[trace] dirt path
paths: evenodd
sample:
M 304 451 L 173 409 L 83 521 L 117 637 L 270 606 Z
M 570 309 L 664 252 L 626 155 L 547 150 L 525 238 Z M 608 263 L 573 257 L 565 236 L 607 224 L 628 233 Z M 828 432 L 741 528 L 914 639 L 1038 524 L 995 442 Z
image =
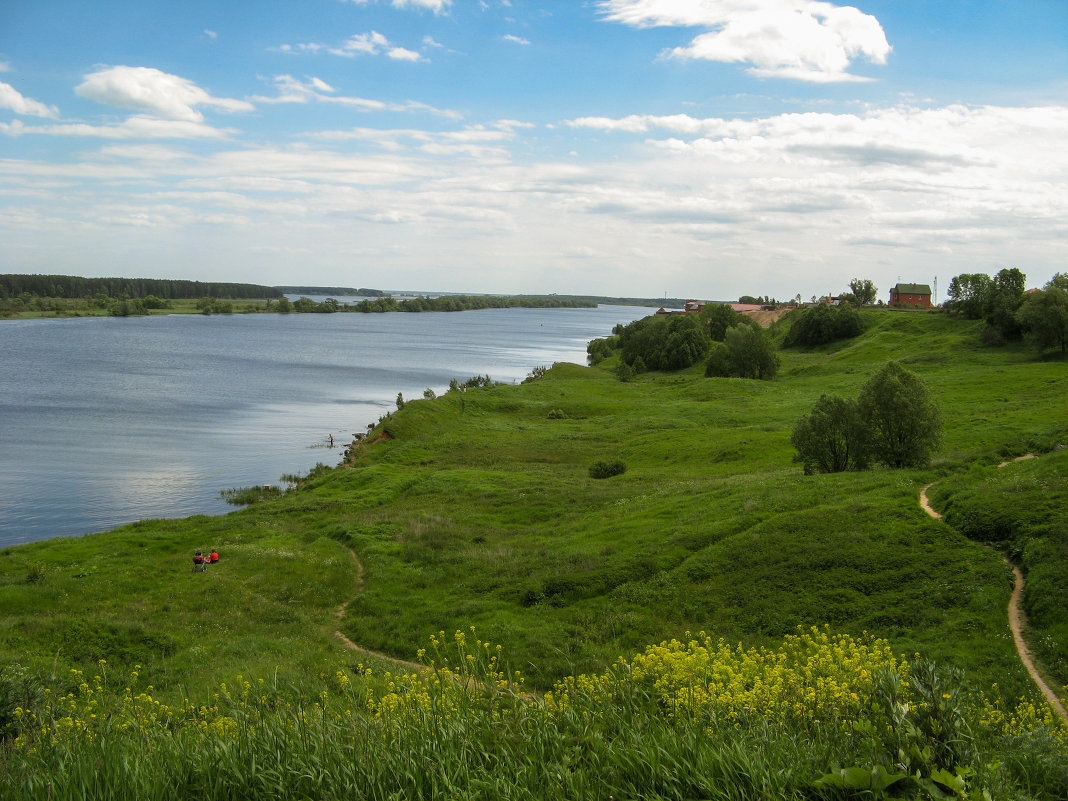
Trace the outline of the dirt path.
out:
M 430 670 L 427 666 L 393 657 L 383 653 L 373 651 L 355 644 L 339 630 L 335 630 L 334 634 L 342 643 L 345 647 L 355 652 L 394 664 L 414 672 L 422 672 Z M 364 586 L 364 568 L 354 551 L 350 549 L 349 552 L 356 566 L 357 572 L 357 594 L 362 593 Z M 339 606 L 335 614 L 335 619 L 339 621 L 343 618 L 350 602 L 345 602 Z
M 1007 609 L 1009 624 L 1020 660 L 1046 699 L 1061 718 L 1068 722 L 1068 712 L 1062 702 L 1044 681 L 1036 669 L 1030 652 L 1022 636 L 1022 632 L 1027 623 L 1023 607 L 1024 580 L 1021 571 L 1002 555 L 1002 559 L 1012 569 L 1014 576 L 1014 589 Z M 922 509 L 933 519 L 942 520 L 943 516 L 930 506 L 926 492 L 933 484 L 929 484 L 920 489 L 919 502 Z M 1035 458 L 1033 453 L 1013 461 L 1021 461 L 1028 458 Z

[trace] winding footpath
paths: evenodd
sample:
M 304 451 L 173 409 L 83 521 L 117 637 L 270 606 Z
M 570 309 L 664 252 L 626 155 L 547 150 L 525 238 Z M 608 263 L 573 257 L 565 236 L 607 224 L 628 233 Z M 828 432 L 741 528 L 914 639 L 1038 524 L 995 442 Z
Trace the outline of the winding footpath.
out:
M 1068 722 L 1068 712 L 1062 702 L 1044 681 L 1036 669 L 1030 652 L 1022 636 L 1022 631 L 1026 623 L 1023 605 L 1024 580 L 1021 571 L 1002 554 L 1002 559 L 1012 569 L 1014 576 L 1014 587 L 1008 608 L 1009 623 L 1020 660 L 1046 699 L 1061 718 Z M 930 506 L 926 492 L 933 484 L 933 482 L 920 489 L 919 502 L 922 509 L 935 520 L 942 520 L 944 516 Z M 1034 457 L 1029 455 L 1015 461 Z
M 412 672 L 422 672 L 430 670 L 427 666 L 421 664 L 400 659 L 362 647 L 354 643 L 338 629 L 334 631 L 334 635 L 339 639 L 346 648 L 361 654 L 396 665 Z M 350 548 L 349 552 L 356 566 L 357 574 L 357 586 L 358 594 L 363 591 L 364 583 L 363 575 L 364 569 L 355 552 Z M 343 618 L 350 602 L 345 602 L 339 606 L 335 614 L 335 619 L 339 621 Z

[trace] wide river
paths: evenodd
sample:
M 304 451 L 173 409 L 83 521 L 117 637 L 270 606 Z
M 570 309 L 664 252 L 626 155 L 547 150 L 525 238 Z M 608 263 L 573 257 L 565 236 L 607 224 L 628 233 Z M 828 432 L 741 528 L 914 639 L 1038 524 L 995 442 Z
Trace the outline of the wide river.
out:
M 219 498 L 221 489 L 278 482 L 283 474 L 304 473 L 317 463 L 338 464 L 343 447 L 394 406 L 398 391 L 407 399 L 421 398 L 426 387 L 443 393 L 452 378 L 463 381 L 478 373 L 508 383 L 521 381 L 533 367 L 564 360 L 584 365 L 586 342 L 611 333 L 612 326 L 648 315 L 650 308 L 603 306 L 596 309 L 505 309 L 449 313 L 193 315 L 0 321 L 0 546 L 104 530 L 140 519 L 223 513 L 233 510 Z

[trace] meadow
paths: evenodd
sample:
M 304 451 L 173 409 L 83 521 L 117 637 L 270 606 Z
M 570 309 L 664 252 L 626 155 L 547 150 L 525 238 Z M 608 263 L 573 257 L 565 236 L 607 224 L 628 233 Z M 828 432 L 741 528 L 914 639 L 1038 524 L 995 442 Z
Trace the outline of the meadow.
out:
M 407 403 L 386 417 L 338 468 L 321 470 L 282 496 L 221 517 L 142 523 L 82 538 L 52 540 L 0 551 L 0 724 L 11 739 L 6 759 L 27 773 L 26 797 L 42 797 L 58 766 L 135 760 L 146 748 L 160 760 L 138 780 L 145 799 L 169 783 L 206 797 L 252 797 L 275 770 L 279 797 L 342 797 L 345 785 L 371 797 L 551 797 L 551 789 L 578 797 L 722 797 L 928 797 L 1063 798 L 1068 791 L 1064 729 L 1047 715 L 1016 656 L 1005 614 L 1013 577 L 991 542 L 1022 563 L 1028 575 L 1033 647 L 1056 691 L 1064 695 L 1066 550 L 1063 523 L 1065 456 L 1054 448 L 1068 440 L 1068 369 L 1022 346 L 982 347 L 976 323 L 925 312 L 870 311 L 863 335 L 817 348 L 785 348 L 776 381 L 704 378 L 702 366 L 619 382 L 610 359 L 595 368 L 558 364 L 519 386 L 478 387 Z M 929 468 L 804 476 L 788 440 L 794 424 L 824 392 L 851 397 L 889 359 L 922 376 L 945 418 L 945 442 Z M 480 643 L 447 663 L 461 678 L 413 676 L 386 659 L 346 649 L 333 632 L 386 657 L 413 659 L 429 640 L 474 626 Z M 775 685 L 774 701 L 699 699 L 721 673 L 742 674 L 754 670 L 743 686 Z M 824 667 L 799 678 L 775 682 L 794 645 L 807 636 L 814 653 L 866 650 L 863 658 L 812 657 Z M 150 736 L 137 733 L 138 703 L 166 706 Z M 219 549 L 223 561 L 202 574 L 189 572 L 196 547 Z M 933 481 L 932 500 L 947 522 L 932 521 L 917 505 L 918 488 Z M 195 755 L 198 765 L 218 760 L 234 782 L 179 767 Z M 275 751 L 297 737 L 308 761 L 288 765 Z M 994 536 L 983 523 L 1007 505 L 1015 524 Z M 627 465 L 623 474 L 595 480 L 589 466 L 617 460 Z M 72 722 L 68 739 L 53 736 L 63 697 Z M 390 766 L 375 780 L 351 765 L 367 758 Z M 485 663 L 482 646 L 491 641 L 505 646 L 499 662 Z M 332 766 L 307 785 L 297 780 L 315 764 Z M 646 682 L 634 675 L 640 659 L 657 661 Z M 266 766 L 253 777 L 238 754 Z M 1029 451 L 1039 459 L 996 467 Z M 94 697 L 107 714 L 85 710 Z M 116 774 L 108 788 L 131 788 Z

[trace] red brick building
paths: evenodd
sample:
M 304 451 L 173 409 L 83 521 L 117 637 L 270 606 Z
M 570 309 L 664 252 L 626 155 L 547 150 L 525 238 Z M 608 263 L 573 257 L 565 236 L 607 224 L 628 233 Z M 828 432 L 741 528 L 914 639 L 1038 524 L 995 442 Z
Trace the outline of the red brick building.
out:
M 890 306 L 925 306 L 929 307 L 933 305 L 931 299 L 932 291 L 929 285 L 899 283 L 890 290 Z

